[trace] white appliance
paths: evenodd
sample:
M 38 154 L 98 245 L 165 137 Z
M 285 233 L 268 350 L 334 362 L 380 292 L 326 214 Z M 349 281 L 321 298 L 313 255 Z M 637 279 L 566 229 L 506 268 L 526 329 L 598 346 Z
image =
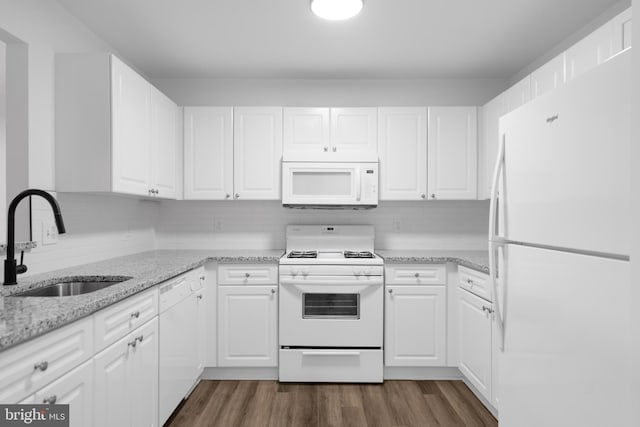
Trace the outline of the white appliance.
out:
M 282 202 L 285 207 L 338 209 L 351 208 L 372 208 L 378 205 L 378 162 L 349 163 L 329 162 L 291 162 L 283 161 Z
M 201 374 L 198 364 L 197 303 L 195 295 L 201 288 L 200 280 L 193 280 L 193 275 L 187 273 L 174 279 L 160 287 L 159 312 L 159 418 L 160 426 L 168 419 L 174 410 L 187 395 Z
M 500 334 L 498 407 L 500 427 L 564 427 L 639 426 L 640 420 L 632 418 L 632 408 L 640 402 L 631 402 L 632 372 L 638 361 L 630 361 L 630 288 L 629 263 L 630 189 L 631 51 L 625 51 L 597 68 L 558 89 L 531 102 L 502 119 L 500 125 L 502 139 L 494 177 L 490 213 L 490 267 Z
M 286 253 L 280 260 L 279 275 L 279 380 L 301 382 L 383 382 L 383 260 L 373 252 L 374 230 L 372 226 L 339 226 L 287 226 Z

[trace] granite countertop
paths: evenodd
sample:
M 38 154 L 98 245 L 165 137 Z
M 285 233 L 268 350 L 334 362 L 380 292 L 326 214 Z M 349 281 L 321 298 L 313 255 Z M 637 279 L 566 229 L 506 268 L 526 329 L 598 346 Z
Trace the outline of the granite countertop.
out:
M 15 242 L 14 247 L 16 252 L 25 251 L 36 248 L 37 244 L 35 241 L 28 241 L 24 242 Z M 7 248 L 8 244 L 0 244 L 0 254 L 2 254 L 6 253 Z
M 387 263 L 437 263 L 452 262 L 484 273 L 489 274 L 489 268 L 488 251 L 447 250 L 376 250 L 376 253 L 382 257 Z
M 49 272 L 19 279 L 17 286 L 3 286 L 0 292 L 0 351 L 80 319 L 136 293 L 154 286 L 166 280 L 211 261 L 222 263 L 276 263 L 285 251 L 283 250 L 159 250 L 131 255 Z M 61 278 L 72 279 L 76 276 L 129 276 L 131 279 L 98 291 L 82 295 L 61 298 L 49 297 L 9 297 L 13 294 L 54 283 Z

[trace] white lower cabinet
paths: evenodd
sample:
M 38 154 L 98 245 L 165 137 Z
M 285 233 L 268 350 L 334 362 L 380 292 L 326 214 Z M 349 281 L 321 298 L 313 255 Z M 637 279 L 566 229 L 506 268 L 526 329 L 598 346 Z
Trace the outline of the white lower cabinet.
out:
M 94 364 L 94 376 L 95 386 L 93 427 L 129 426 L 133 427 L 144 426 L 150 427 L 158 426 L 158 321 L 156 317 L 130 333 L 95 356 L 93 360 Z
M 277 327 L 278 305 L 277 284 L 263 286 L 250 286 L 244 285 L 218 286 L 218 355 L 217 362 L 219 367 L 276 367 L 278 348 Z
M 386 366 L 409 366 L 414 367 L 445 366 L 446 362 L 446 286 L 402 285 L 387 285 L 385 289 L 385 330 L 384 357 Z
M 492 375 L 492 325 L 493 309 L 492 304 L 483 299 L 478 297 L 463 289 L 458 289 L 459 297 L 458 317 L 459 341 L 459 368 L 462 373 L 487 400 L 491 401 Z

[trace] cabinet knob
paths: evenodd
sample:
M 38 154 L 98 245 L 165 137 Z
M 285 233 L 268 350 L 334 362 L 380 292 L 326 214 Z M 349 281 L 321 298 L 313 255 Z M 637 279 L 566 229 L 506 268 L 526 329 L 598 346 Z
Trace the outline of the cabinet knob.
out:
M 131 318 L 139 318 L 140 314 L 140 312 L 138 311 L 131 313 Z
M 388 292 L 390 294 L 394 293 L 393 292 L 393 289 L 389 289 Z
M 43 372 L 47 370 L 48 366 L 48 362 L 47 361 L 43 361 L 39 363 L 34 365 L 34 370 L 39 370 Z
M 225 197 L 225 199 L 229 199 L 230 198 L 230 194 L 226 194 Z
M 323 148 L 324 152 L 328 152 L 328 147 L 325 147 Z
M 235 193 L 235 197 L 237 200 L 240 196 L 239 193 Z
M 142 342 L 144 338 L 144 335 L 140 334 L 142 335 L 140 335 L 137 337 L 136 337 L 134 341 L 137 341 Z
M 203 296 L 204 295 L 197 295 L 197 299 L 200 300 L 202 300 Z
M 467 283 L 471 286 L 469 287 L 473 287 L 474 285 L 474 281 L 470 279 L 467 279 Z
M 270 290 L 271 294 L 275 294 L 276 292 L 276 290 L 274 289 L 272 289 Z
M 334 146 L 332 149 L 333 152 L 336 152 L 337 150 L 336 146 L 335 148 Z
M 155 189 L 154 192 L 157 196 L 159 193 L 159 189 Z
M 435 199 L 436 197 L 435 193 L 432 193 L 431 196 L 432 199 Z
M 422 194 L 421 197 L 422 199 L 426 199 L 426 194 Z
M 414 275 L 414 277 L 419 278 L 419 274 L 417 271 Z
M 250 277 L 250 273 L 246 272 L 248 273 L 245 273 L 245 277 L 248 278 Z
M 57 396 L 55 395 L 53 395 L 47 398 L 43 399 L 43 404 L 55 404 L 57 400 Z
M 205 280 L 205 276 L 200 276 L 200 280 L 204 280 L 203 281 Z
M 148 192 L 149 195 L 153 195 L 153 189 L 149 189 Z
M 137 344 L 137 338 L 132 341 L 127 343 L 128 346 L 135 348 Z

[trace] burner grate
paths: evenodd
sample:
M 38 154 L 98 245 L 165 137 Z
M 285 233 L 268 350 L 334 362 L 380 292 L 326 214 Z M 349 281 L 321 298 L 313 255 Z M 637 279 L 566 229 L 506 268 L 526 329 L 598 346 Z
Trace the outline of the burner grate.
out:
M 317 251 L 291 251 L 287 257 L 288 258 L 317 258 Z
M 374 254 L 368 251 L 344 251 L 344 257 L 347 258 L 374 258 Z

